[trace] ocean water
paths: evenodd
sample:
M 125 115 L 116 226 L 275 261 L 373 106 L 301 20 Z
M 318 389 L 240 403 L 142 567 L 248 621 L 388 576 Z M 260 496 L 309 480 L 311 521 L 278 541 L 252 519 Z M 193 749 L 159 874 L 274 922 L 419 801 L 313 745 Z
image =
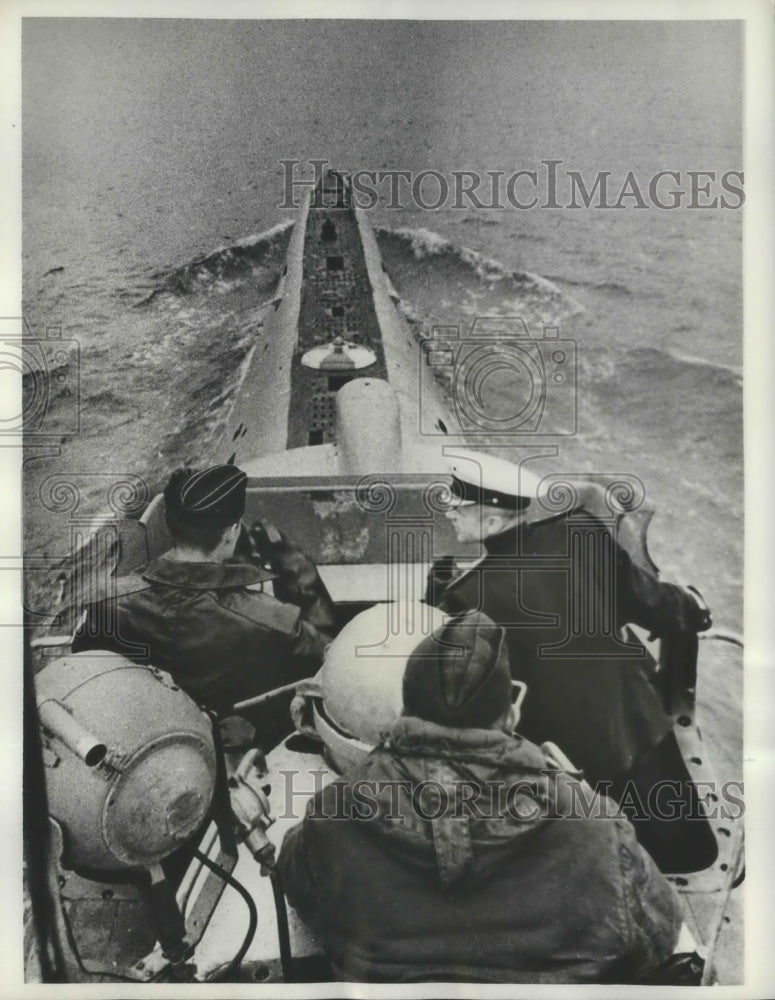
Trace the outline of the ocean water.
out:
M 733 22 L 485 23 L 25 19 L 23 27 L 23 312 L 36 338 L 53 327 L 76 346 L 63 389 L 52 394 L 48 425 L 61 432 L 55 444 L 29 441 L 25 471 L 25 545 L 29 560 L 27 604 L 45 617 L 73 535 L 103 509 L 110 484 L 128 477 L 156 490 L 174 466 L 207 458 L 235 394 L 254 330 L 281 271 L 294 212 L 282 208 L 282 159 L 320 159 L 349 170 L 541 170 L 541 160 L 554 159 L 591 181 L 597 171 L 611 171 L 614 191 L 630 169 L 646 182 L 659 169 L 685 172 L 742 170 L 741 28 Z M 556 466 L 563 471 L 627 472 L 641 477 L 657 510 L 650 534 L 651 552 L 666 578 L 688 580 L 702 588 L 720 626 L 742 627 L 742 212 L 732 210 L 584 209 L 390 209 L 384 196 L 371 213 L 386 266 L 419 334 L 439 322 L 466 327 L 477 314 L 520 314 L 577 342 L 579 429 L 561 444 Z M 741 662 L 733 648 L 704 646 L 699 690 L 706 724 L 722 778 L 741 774 Z M 56 485 L 64 477 L 78 493 L 75 515 L 71 495 Z
M 35 337 L 56 326 L 79 346 L 79 430 L 68 431 L 72 395 L 53 396 L 50 419 L 63 430 L 57 447 L 28 449 L 25 546 L 41 563 L 29 576 L 36 609 L 44 614 L 49 570 L 68 549 L 72 521 L 41 501 L 45 483 L 67 474 L 79 490 L 78 516 L 87 519 L 104 508 L 106 484 L 120 476 L 141 477 L 154 490 L 180 461 L 201 461 L 212 447 L 237 388 L 253 332 L 280 273 L 294 212 L 283 207 L 281 159 L 322 159 L 346 169 L 493 170 L 541 169 L 541 160 L 555 159 L 590 183 L 597 171 L 611 171 L 614 192 L 629 169 L 646 182 L 657 170 L 698 171 L 741 170 L 741 34 L 735 23 L 617 23 L 249 22 L 27 19 L 23 27 L 23 217 L 24 313 Z M 623 471 L 639 475 L 657 509 L 649 542 L 666 577 L 690 579 L 704 590 L 719 623 L 740 630 L 742 613 L 742 212 L 732 210 L 584 209 L 391 209 L 385 195 L 371 213 L 387 268 L 419 330 L 438 322 L 468 325 L 476 314 L 515 313 L 560 326 L 562 336 L 577 341 L 579 433 L 563 442 L 556 462 L 563 471 Z

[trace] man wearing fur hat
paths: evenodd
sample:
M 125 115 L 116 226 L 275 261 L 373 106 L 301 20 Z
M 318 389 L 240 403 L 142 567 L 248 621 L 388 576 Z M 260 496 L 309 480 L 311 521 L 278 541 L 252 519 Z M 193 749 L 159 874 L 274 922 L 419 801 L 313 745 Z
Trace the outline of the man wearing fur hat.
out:
M 637 842 L 628 820 L 614 814 L 612 804 L 554 765 L 542 750 L 513 733 L 516 717 L 511 701 L 512 684 L 503 630 L 480 612 L 472 611 L 453 619 L 422 641 L 408 659 L 403 681 L 404 713 L 358 771 L 322 790 L 310 803 L 304 820 L 286 834 L 278 862 L 285 890 L 300 916 L 314 928 L 334 967 L 344 978 L 365 981 L 459 980 L 518 983 L 627 982 L 645 978 L 673 953 L 681 924 L 680 906 L 672 889 Z
M 138 574 L 116 580 L 116 593 L 92 605 L 74 644 L 74 650 L 109 648 L 169 671 L 182 688 L 196 700 L 219 713 L 228 712 L 234 703 L 314 673 L 334 632 L 334 608 L 312 561 L 276 530 L 257 524 L 247 533 L 241 524 L 246 502 L 246 473 L 231 464 L 198 470 L 182 469 L 173 473 L 164 491 L 166 523 L 174 546 Z M 261 588 L 272 580 L 275 597 Z

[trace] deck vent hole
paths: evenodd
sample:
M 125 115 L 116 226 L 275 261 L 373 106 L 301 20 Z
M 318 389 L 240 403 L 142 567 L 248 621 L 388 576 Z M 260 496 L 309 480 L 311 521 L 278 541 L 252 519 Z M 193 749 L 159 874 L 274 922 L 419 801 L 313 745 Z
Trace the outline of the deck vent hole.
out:
M 436 424 L 439 430 L 444 434 L 448 434 L 448 430 L 446 424 L 442 419 L 438 419 Z
M 690 759 L 691 763 L 698 765 L 702 764 L 702 759 L 696 756 L 692 756 Z
M 691 718 L 685 715 L 680 715 L 677 720 L 678 724 L 684 727 L 688 727 L 691 723 Z

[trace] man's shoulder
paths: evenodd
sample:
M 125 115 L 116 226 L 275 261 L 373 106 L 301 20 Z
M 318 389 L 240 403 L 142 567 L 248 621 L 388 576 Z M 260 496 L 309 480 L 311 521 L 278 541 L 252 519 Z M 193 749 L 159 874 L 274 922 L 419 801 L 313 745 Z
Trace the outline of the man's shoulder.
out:
M 164 590 L 172 588 L 187 595 L 191 602 L 198 603 L 203 599 L 214 604 L 247 625 L 269 631 L 292 634 L 297 625 L 299 614 L 298 606 L 283 603 L 261 589 L 252 589 L 258 585 L 262 586 L 274 576 L 261 567 L 241 562 L 213 563 L 187 562 L 161 557 L 144 569 L 142 575 L 146 583 Z
M 257 591 L 241 588 L 232 590 L 214 591 L 211 595 L 220 606 L 233 615 L 244 620 L 252 625 L 268 631 L 274 631 L 289 635 L 294 633 L 298 625 L 300 610 L 298 606 L 281 602 L 272 595 Z
M 114 600 L 126 598 L 152 589 L 153 584 L 138 573 L 133 573 L 121 576 L 111 576 L 101 585 L 85 596 L 85 605 L 92 605 Z
M 318 790 L 308 801 L 305 809 L 303 818 L 305 822 L 315 822 L 331 820 L 341 820 L 345 814 L 346 803 L 350 792 L 353 778 L 349 780 L 340 777 Z

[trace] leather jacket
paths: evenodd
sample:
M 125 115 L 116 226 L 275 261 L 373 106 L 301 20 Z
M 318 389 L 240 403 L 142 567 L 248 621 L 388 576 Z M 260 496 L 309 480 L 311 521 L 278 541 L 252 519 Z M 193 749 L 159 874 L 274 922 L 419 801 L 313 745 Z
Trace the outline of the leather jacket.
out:
M 320 667 L 325 646 L 330 641 L 334 629 L 333 606 L 317 573 L 300 606 L 281 602 L 263 589 L 274 576 L 259 566 L 239 562 L 209 563 L 176 561 L 163 555 L 138 573 L 113 580 L 114 592 L 89 606 L 85 622 L 76 635 L 73 650 L 110 649 L 168 671 L 186 692 L 200 703 L 221 714 L 228 713 L 234 703 L 310 675 Z

